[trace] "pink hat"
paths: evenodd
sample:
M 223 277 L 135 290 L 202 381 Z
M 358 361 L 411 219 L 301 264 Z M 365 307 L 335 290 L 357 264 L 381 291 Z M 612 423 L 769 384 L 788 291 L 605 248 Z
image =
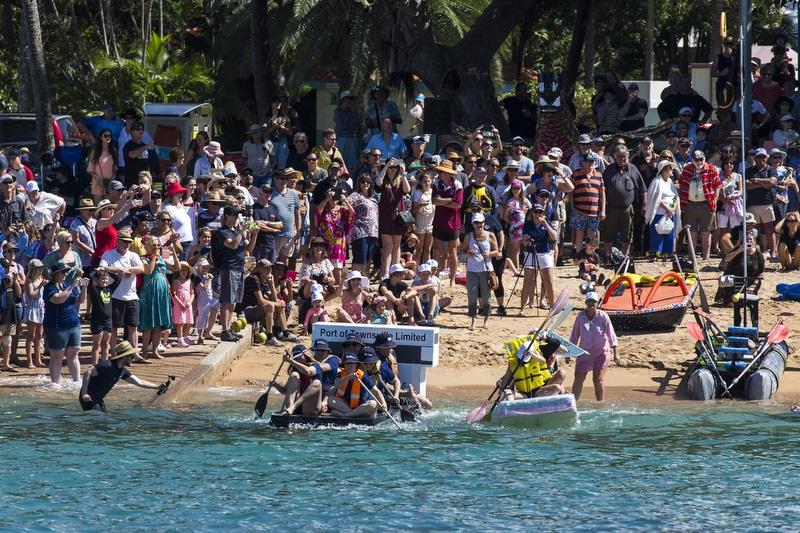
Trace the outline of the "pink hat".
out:
M 522 181 L 518 179 L 514 179 L 511 184 L 511 188 L 514 189 L 522 189 L 523 187 L 523 183 Z
M 382 296 L 377 296 L 373 298 L 372 303 L 373 305 L 377 305 L 379 303 L 385 303 L 387 300 L 387 298 Z
M 208 156 L 217 157 L 223 156 L 224 154 L 219 143 L 220 142 L 212 141 L 204 148 L 204 154 Z

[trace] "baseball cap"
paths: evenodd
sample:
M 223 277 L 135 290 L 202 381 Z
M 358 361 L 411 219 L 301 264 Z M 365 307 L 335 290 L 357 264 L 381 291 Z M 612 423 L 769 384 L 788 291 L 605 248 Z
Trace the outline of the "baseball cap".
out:
M 525 139 L 520 136 L 515 136 L 512 140 L 512 144 L 525 144 Z
M 485 222 L 485 217 L 483 213 L 479 212 L 472 215 L 471 221 L 472 223 L 479 222 Z
M 639 88 L 638 83 L 634 82 L 633 82 L 628 85 L 627 90 L 630 91 L 635 90 L 639 90 Z
M 553 157 L 559 159 L 563 156 L 563 152 L 561 148 L 557 147 L 553 147 L 548 151 L 547 155 L 551 157 Z
M 120 181 L 116 180 L 111 180 L 108 185 L 108 189 L 111 190 L 116 191 L 121 190 L 125 190 L 126 188 Z
M 401 273 L 405 272 L 405 268 L 400 264 L 399 263 L 395 263 L 390 266 L 389 273 L 391 275 L 397 273 Z
M 25 187 L 27 192 L 33 192 L 38 191 L 40 190 L 37 182 L 35 181 L 28 181 Z
M 758 149 L 754 150 L 753 155 L 755 157 L 767 157 L 768 155 L 767 151 L 763 148 L 756 148 Z
M 597 293 L 593 291 L 586 293 L 584 300 L 586 302 L 592 301 L 597 302 L 599 302 L 599 297 Z

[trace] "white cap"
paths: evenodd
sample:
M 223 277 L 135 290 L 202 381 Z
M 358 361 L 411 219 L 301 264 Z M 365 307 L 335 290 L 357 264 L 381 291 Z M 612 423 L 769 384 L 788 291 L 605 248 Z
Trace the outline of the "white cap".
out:
M 391 265 L 389 270 L 389 274 L 391 275 L 395 273 L 401 272 L 405 272 L 405 269 L 401 264 L 397 263 Z
M 35 181 L 28 181 L 25 187 L 27 192 L 31 192 L 38 191 L 40 190 L 37 182 Z
M 559 147 L 553 147 L 548 151 L 547 155 L 560 159 L 563 155 L 563 150 Z
M 438 266 L 438 261 L 434 259 L 429 259 L 426 263 L 432 268 L 430 269 L 437 268 L 438 270 L 439 264 Z
M 479 222 L 485 222 L 485 217 L 483 213 L 482 212 L 478 212 L 478 213 L 473 214 L 471 220 L 472 223 Z
M 318 301 L 324 301 L 324 297 L 322 292 L 312 292 L 311 297 L 311 301 L 312 303 Z
M 586 302 L 590 301 L 599 302 L 599 298 L 597 293 L 593 291 L 586 293 L 584 300 Z
M 680 107 L 679 114 L 689 113 L 693 113 L 693 111 L 691 107 L 686 106 L 681 108 Z
M 342 91 L 339 96 L 339 100 L 341 100 L 347 98 L 353 98 L 351 91 L 347 90 L 343 91 Z
M 431 266 L 427 263 L 422 263 L 418 268 L 418 273 L 426 272 L 430 273 L 431 271 Z

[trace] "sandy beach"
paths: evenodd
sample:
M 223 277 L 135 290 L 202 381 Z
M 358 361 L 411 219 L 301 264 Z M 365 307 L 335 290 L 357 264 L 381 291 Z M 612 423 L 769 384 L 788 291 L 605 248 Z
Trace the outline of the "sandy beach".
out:
M 440 366 L 428 370 L 428 396 L 434 400 L 455 401 L 470 401 L 485 398 L 492 390 L 497 379 L 505 371 L 502 344 L 505 340 L 539 326 L 546 316 L 546 311 L 526 308 L 522 317 L 517 316 L 521 278 L 514 296 L 505 300 L 511 303 L 507 317 L 491 317 L 486 328 L 476 327 L 475 331 L 468 331 L 469 319 L 466 313 L 466 292 L 463 286 L 445 287 L 443 293 L 454 301 L 438 321 L 440 328 Z M 606 396 L 608 400 L 628 400 L 647 403 L 673 402 L 675 390 L 686 366 L 694 360 L 693 343 L 685 328 L 686 321 L 693 321 L 694 317 L 688 312 L 681 326 L 671 332 L 626 334 L 618 331 L 620 365 L 609 367 L 606 379 Z M 222 382 L 221 386 L 254 388 L 254 395 L 273 375 L 284 348 L 256 346 L 237 362 Z M 788 274 L 769 268 L 762 283 L 760 312 L 762 332 L 770 330 L 779 312 L 791 312 L 797 315 L 786 317 L 785 324 L 794 331 L 800 326 L 800 303 L 774 300 L 776 284 L 787 279 Z M 568 338 L 576 314 L 583 308 L 574 266 L 557 267 L 556 278 L 556 294 L 565 287 L 570 290 L 575 306 L 571 316 L 558 329 L 559 333 Z M 793 349 L 775 401 L 783 403 L 800 402 L 800 366 Z M 711 304 L 717 288 L 716 260 L 703 263 L 701 274 L 704 288 Z M 711 306 L 711 316 L 722 328 L 732 323 L 732 308 Z M 669 268 L 666 263 L 642 262 L 636 264 L 637 273 L 657 275 Z M 516 279 L 508 272 L 504 278 L 506 296 L 510 294 Z M 583 402 L 593 398 L 590 380 L 586 381 Z M 574 364 L 566 366 L 569 374 L 566 387 L 571 388 Z M 333 301 L 325 305 L 334 310 L 339 302 Z M 699 290 L 693 300 L 700 305 Z M 792 349 L 793 339 L 791 334 L 787 341 Z M 309 344 L 309 336 L 300 339 Z

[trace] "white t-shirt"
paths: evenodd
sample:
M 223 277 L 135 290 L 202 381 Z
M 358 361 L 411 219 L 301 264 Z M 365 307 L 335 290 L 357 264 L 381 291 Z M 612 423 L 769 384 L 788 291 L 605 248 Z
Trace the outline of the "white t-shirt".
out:
M 192 221 L 187 209 L 187 208 L 180 206 L 176 206 L 170 203 L 166 203 L 162 205 L 162 211 L 169 213 L 172 219 L 173 228 L 179 235 L 180 242 L 190 242 L 194 240 Z
M 108 266 L 120 268 L 130 268 L 140 266 L 144 266 L 138 254 L 129 251 L 122 255 L 115 248 L 104 253 L 101 258 L 100 266 Z M 126 277 L 122 277 L 120 283 L 113 293 L 111 298 L 126 301 L 139 300 L 136 288 L 136 275 Z
M 54 221 L 54 217 L 59 208 L 65 203 L 64 199 L 54 194 L 42 191 L 38 201 L 35 205 L 29 202 L 33 209 L 29 214 L 31 220 L 36 228 L 42 230 L 46 224 L 50 224 Z

